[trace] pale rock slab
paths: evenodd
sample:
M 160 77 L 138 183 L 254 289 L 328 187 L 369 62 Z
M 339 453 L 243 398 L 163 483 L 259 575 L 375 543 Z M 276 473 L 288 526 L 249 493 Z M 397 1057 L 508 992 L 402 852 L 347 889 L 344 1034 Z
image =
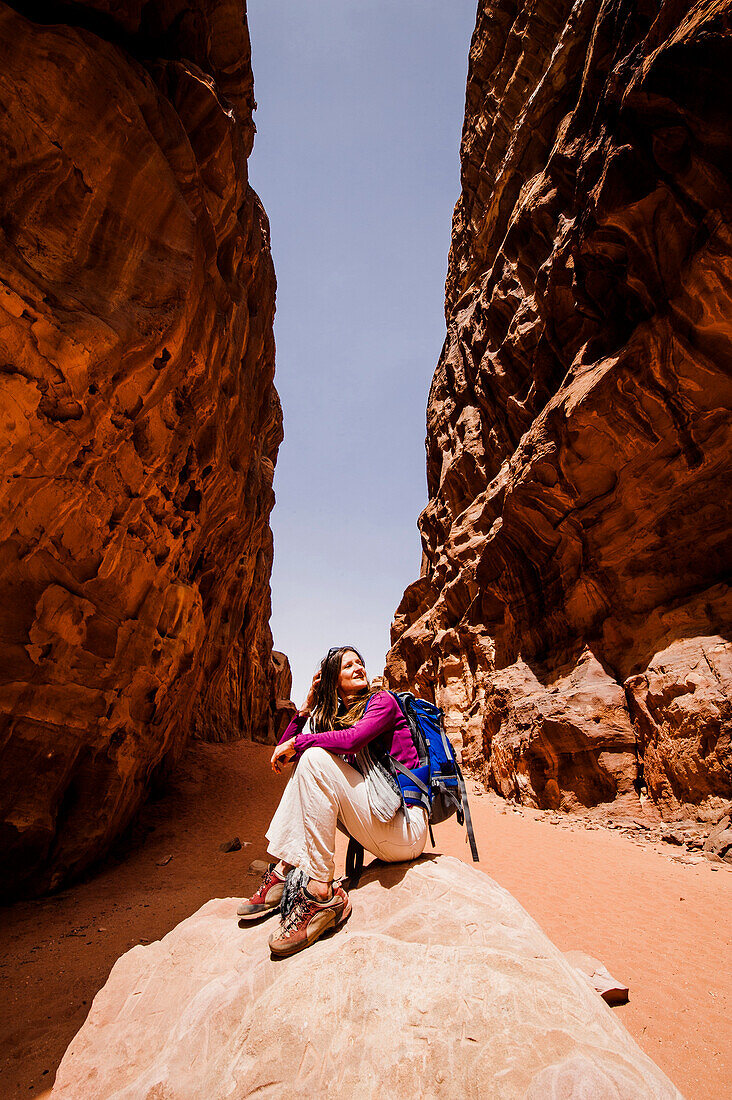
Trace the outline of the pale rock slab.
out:
M 54 1100 L 214 1100 L 314 1095 L 362 1100 L 375 1097 L 470 1098 L 549 1098 L 611 1100 L 679 1098 L 679 1092 L 637 1046 L 601 1000 L 514 899 L 486 875 L 451 858 L 440 857 L 368 871 L 353 898 L 353 914 L 346 928 L 291 959 L 272 961 L 266 945 L 271 921 L 242 931 L 235 920 L 236 899 L 213 900 L 155 944 L 136 947 L 119 959 L 62 1061 L 52 1094 Z

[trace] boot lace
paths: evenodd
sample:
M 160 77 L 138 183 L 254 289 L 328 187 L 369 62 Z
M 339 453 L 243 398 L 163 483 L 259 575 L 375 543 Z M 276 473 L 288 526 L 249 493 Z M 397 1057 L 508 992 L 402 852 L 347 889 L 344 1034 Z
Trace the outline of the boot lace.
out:
M 254 897 L 263 897 L 269 887 L 277 878 L 273 867 L 269 867 L 264 873 L 260 885 L 255 893 Z
M 288 933 L 296 930 L 303 920 L 307 918 L 313 906 L 303 893 L 301 892 L 290 912 L 283 922 L 282 929 L 282 933 Z

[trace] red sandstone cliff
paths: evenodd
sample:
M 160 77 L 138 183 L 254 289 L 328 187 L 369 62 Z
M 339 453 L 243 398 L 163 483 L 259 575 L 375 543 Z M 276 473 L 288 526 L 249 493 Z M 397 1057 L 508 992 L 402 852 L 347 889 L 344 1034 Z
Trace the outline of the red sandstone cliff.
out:
M 273 663 L 269 621 L 272 479 L 281 433 L 281 410 L 273 383 L 275 282 L 265 213 L 247 181 L 247 159 L 253 143 L 253 86 L 244 6 L 236 0 L 153 0 L 125 5 L 99 0 L 69 5 L 23 4 L 28 19 L 0 3 L 0 510 L 0 878 L 4 894 L 54 885 L 98 856 L 131 818 L 155 777 L 174 762 L 189 734 L 212 740 L 271 737 L 278 719 L 276 697 L 289 692 L 286 662 Z
M 729 2 L 686 2 L 481 0 L 471 49 L 462 148 L 462 193 L 455 209 L 446 295 L 447 337 L 429 397 L 427 451 L 429 503 L 420 519 L 424 550 L 422 576 L 405 593 L 394 622 L 387 670 L 392 684 L 411 684 L 440 701 L 466 761 L 501 793 L 541 807 L 634 806 L 644 786 L 665 816 L 719 817 L 732 797 L 732 648 L 730 644 L 730 400 L 732 396 L 732 141 L 729 130 L 732 66 Z

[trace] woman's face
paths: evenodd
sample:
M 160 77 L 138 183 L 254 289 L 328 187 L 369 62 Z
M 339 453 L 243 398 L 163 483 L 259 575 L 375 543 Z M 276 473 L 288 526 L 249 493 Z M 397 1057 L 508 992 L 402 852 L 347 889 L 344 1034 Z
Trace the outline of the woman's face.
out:
M 351 697 L 359 695 L 368 689 L 369 684 L 365 669 L 360 657 L 353 650 L 347 650 L 342 654 L 340 671 L 338 679 L 338 691 L 341 698 L 345 701 Z

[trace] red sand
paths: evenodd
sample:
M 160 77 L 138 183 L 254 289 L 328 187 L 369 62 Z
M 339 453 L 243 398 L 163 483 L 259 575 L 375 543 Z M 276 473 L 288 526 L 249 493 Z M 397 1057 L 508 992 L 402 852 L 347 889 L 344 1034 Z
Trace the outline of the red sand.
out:
M 20 904 L 0 912 L 3 953 L 0 971 L 3 995 L 0 1007 L 0 1098 L 47 1096 L 60 1059 L 117 957 L 135 944 L 159 938 L 212 897 L 249 893 L 253 880 L 246 874 L 251 860 L 265 857 L 263 833 L 284 782 L 268 769 L 270 750 L 246 743 L 228 746 L 194 743 L 166 796 L 144 808 L 139 824 L 118 853 L 96 876 L 51 898 Z M 726 866 L 680 864 L 672 858 L 679 850 L 641 845 L 616 832 L 552 825 L 544 814 L 515 812 L 489 796 L 472 798 L 482 867 L 518 899 L 562 950 L 581 950 L 603 961 L 614 978 L 630 986 L 630 1004 L 614 1010 L 641 1046 L 691 1100 L 721 1100 L 732 1094 L 732 926 L 732 875 Z M 438 850 L 470 860 L 463 833 L 452 821 L 437 829 Z M 222 854 L 218 845 L 237 835 L 245 845 L 240 852 Z

